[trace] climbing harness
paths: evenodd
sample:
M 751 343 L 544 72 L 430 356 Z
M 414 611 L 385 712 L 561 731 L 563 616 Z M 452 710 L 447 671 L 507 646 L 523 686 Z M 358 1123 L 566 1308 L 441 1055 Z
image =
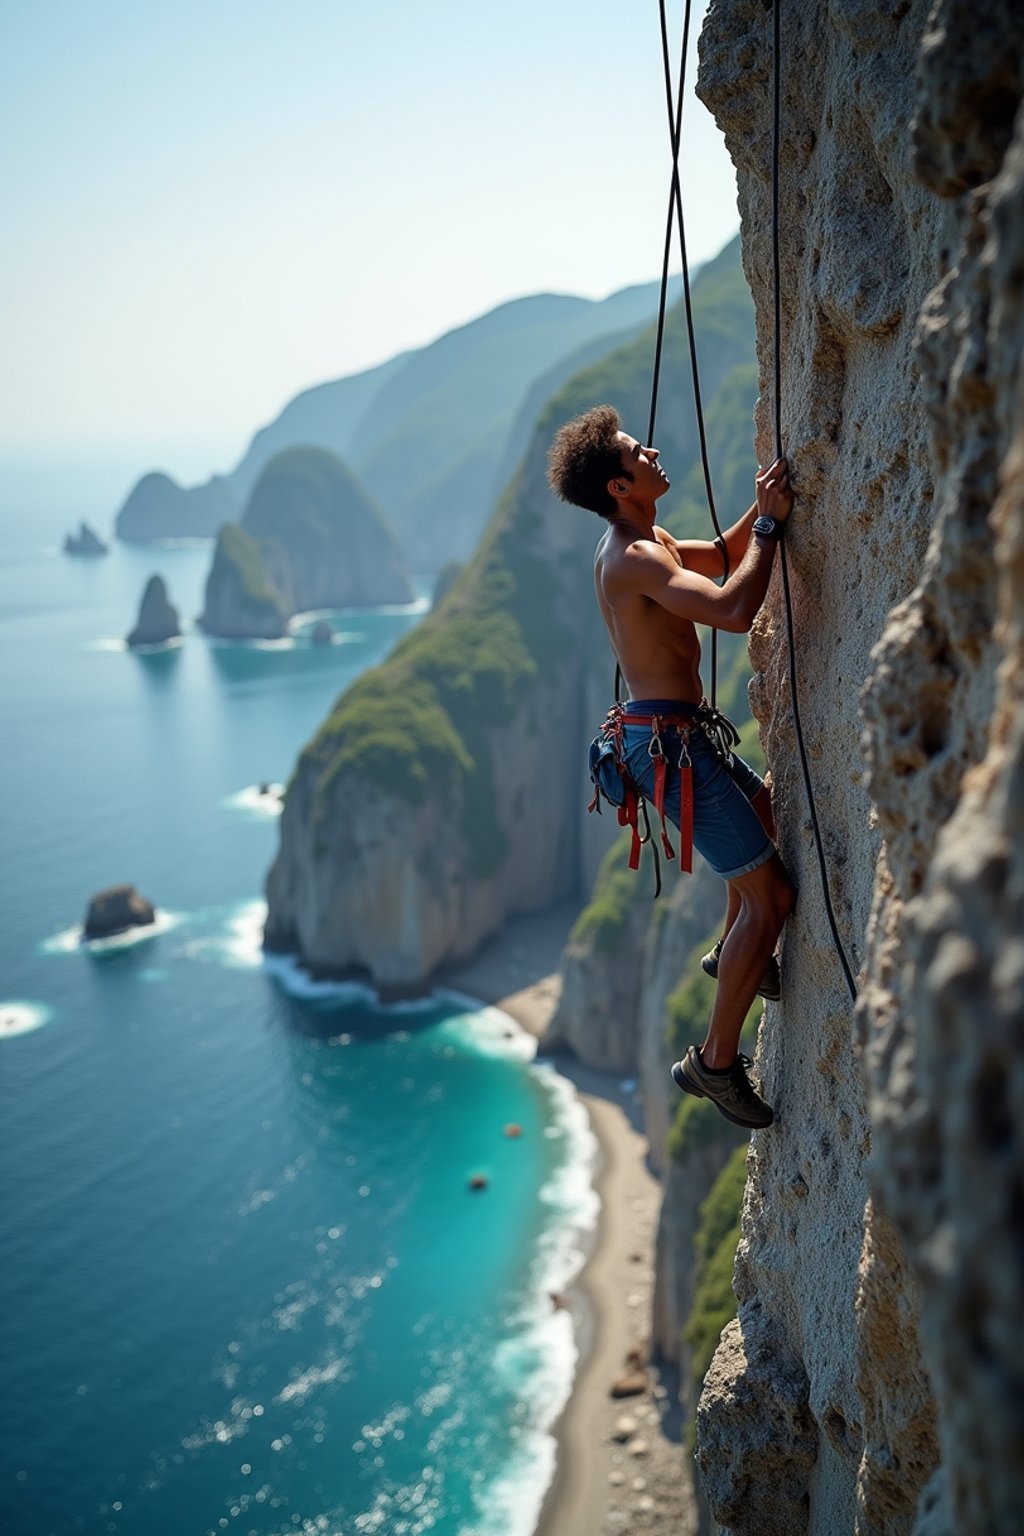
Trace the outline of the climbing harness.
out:
M 667 860 L 673 861 L 676 855 L 667 830 L 665 808 L 669 768 L 678 772 L 680 799 L 680 870 L 692 874 L 694 806 L 692 763 L 689 748 L 691 732 L 702 731 L 724 762 L 728 763 L 741 737 L 732 722 L 705 698 L 696 706 L 678 705 L 676 711 L 639 715 L 618 702 L 610 709 L 590 749 L 590 772 L 595 791 L 587 810 L 601 814 L 602 797 L 616 809 L 619 825 L 632 828 L 629 869 L 638 870 L 643 847 L 650 843 L 655 859 L 656 898 L 661 892 L 660 858 L 652 840 L 646 795 L 636 783 L 629 769 L 624 735 L 626 726 L 649 729 L 648 755 L 654 765 L 653 803 L 660 820 L 662 846 Z M 661 735 L 671 729 L 678 734 L 679 750 L 675 764 L 670 763 Z

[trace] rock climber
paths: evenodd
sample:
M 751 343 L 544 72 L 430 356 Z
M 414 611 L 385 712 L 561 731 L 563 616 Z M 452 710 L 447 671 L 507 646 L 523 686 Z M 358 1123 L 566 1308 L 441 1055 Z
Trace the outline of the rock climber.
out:
M 692 817 L 692 844 L 727 883 L 727 909 L 722 937 L 701 964 L 719 985 L 706 1037 L 671 1068 L 680 1090 L 710 1099 L 727 1119 L 746 1128 L 771 1125 L 774 1114 L 748 1079 L 750 1060 L 737 1052 L 744 1019 L 756 995 L 777 999 L 781 992 L 774 948 L 795 899 L 794 888 L 776 849 L 769 787 L 731 748 L 736 732 L 703 698 L 697 623 L 734 633 L 747 632 L 766 595 L 777 547 L 794 503 L 786 459 L 779 459 L 756 476 L 756 502 L 723 536 L 731 574 L 717 586 L 723 567 L 719 546 L 712 542 L 676 539 L 656 523 L 656 504 L 671 485 L 654 446 L 646 446 L 621 429 L 618 411 L 602 404 L 560 428 L 550 454 L 549 479 L 561 499 L 596 513 L 609 524 L 596 548 L 594 575 L 598 601 L 630 700 L 608 716 L 618 722 L 608 738 L 598 783 L 619 804 L 624 781 L 653 805 L 661 798 L 665 817 L 681 828 L 681 796 L 692 797 L 683 822 Z M 655 775 L 662 758 L 660 797 Z

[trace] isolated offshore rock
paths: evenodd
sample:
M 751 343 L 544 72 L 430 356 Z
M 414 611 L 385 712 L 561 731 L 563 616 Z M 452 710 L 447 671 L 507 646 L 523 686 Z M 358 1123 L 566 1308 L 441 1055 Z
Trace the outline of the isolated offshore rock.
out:
M 781 849 L 801 892 L 783 951 L 783 1002 L 762 1028 L 758 1062 L 777 1124 L 755 1138 L 735 1280 L 740 1306 L 709 1372 L 698 1423 L 698 1461 L 716 1519 L 734 1536 L 803 1530 L 818 1536 L 1019 1531 L 1024 1363 L 1020 1325 L 1024 1086 L 1016 1046 L 1024 1013 L 1024 726 L 1024 456 L 1021 358 L 1024 353 L 1024 129 L 1019 112 L 1024 36 L 1013 4 L 915 0 L 890 9 L 834 0 L 782 10 L 783 90 L 781 201 L 783 434 L 799 496 L 787 544 L 793 593 L 801 711 L 840 933 L 862 988 L 855 1022 L 824 917 L 804 794 L 799 781 L 778 582 L 752 635 L 755 704 L 773 771 Z M 771 456 L 772 299 L 770 206 L 771 14 L 756 0 L 717 0 L 702 37 L 701 94 L 717 115 L 738 168 L 745 262 L 755 298 L 763 385 L 758 450 Z M 779 1395 L 800 1413 L 776 1432 Z
M 177 611 L 170 601 L 163 578 L 157 573 L 149 578 L 142 596 L 136 625 L 127 637 L 127 644 L 131 647 L 160 644 L 179 636 L 181 632 Z
M 87 940 L 108 937 L 135 927 L 148 926 L 154 923 L 156 914 L 153 905 L 140 894 L 134 885 L 124 884 L 104 889 L 96 894 L 90 900 L 84 925 L 82 937 Z
M 63 546 L 64 552 L 71 555 L 89 557 L 109 554 L 109 547 L 96 533 L 89 523 L 82 519 L 77 533 L 71 532 L 66 535 Z

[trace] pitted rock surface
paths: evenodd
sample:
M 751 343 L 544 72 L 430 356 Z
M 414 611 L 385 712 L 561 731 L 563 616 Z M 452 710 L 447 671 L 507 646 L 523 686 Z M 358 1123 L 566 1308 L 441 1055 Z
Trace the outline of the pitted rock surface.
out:
M 714 1515 L 734 1536 L 783 1528 L 825 1535 L 1020 1529 L 1024 1363 L 1019 1329 L 1023 1074 L 1011 1043 L 1024 1011 L 1024 730 L 1020 705 L 1024 673 L 1024 396 L 1024 125 L 1020 111 L 1024 28 L 1013 4 L 943 0 L 882 8 L 853 0 L 784 6 L 781 192 L 783 434 L 799 496 L 788 538 L 802 718 L 840 934 L 862 985 L 856 1023 L 828 935 L 797 758 L 779 583 L 775 582 L 752 638 L 753 698 L 773 773 L 782 851 L 801 892 L 783 949 L 783 1006 L 767 1008 L 758 1060 L 777 1125 L 755 1136 L 735 1281 L 741 1307 L 709 1372 L 698 1423 L 698 1459 Z M 716 0 L 702 36 L 700 93 L 718 117 L 739 172 L 744 258 L 756 303 L 762 383 L 758 457 L 771 457 L 772 304 L 770 199 L 771 13 L 757 0 Z M 773 1369 L 785 1394 L 806 1380 L 799 1457 L 773 1433 Z

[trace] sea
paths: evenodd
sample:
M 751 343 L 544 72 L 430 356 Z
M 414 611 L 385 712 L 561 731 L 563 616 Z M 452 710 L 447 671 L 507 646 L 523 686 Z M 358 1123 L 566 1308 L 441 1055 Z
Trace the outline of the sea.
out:
M 106 537 L 117 504 L 110 472 L 0 469 L 0 700 L 3 878 L 0 908 L 0 1528 L 4 1536 L 220 1536 L 424 1536 L 531 1536 L 555 1462 L 552 1426 L 569 1394 L 576 1356 L 570 1315 L 554 1299 L 577 1271 L 597 1216 L 591 1133 L 576 1095 L 508 1016 L 451 993 L 386 1008 L 367 989 L 313 982 L 295 960 L 263 958 L 264 877 L 277 845 L 280 785 L 340 692 L 423 617 L 428 585 L 410 607 L 332 612 L 333 644 L 313 647 L 309 614 L 282 643 L 226 645 L 194 629 L 212 549 L 204 542 L 112 547 L 105 559 L 67 558 L 61 536 L 84 516 Z M 128 880 L 157 906 L 157 923 L 147 932 L 86 945 L 80 932 L 91 893 Z M 145 580 L 161 573 L 186 627 L 182 642 L 140 654 L 124 647 Z

